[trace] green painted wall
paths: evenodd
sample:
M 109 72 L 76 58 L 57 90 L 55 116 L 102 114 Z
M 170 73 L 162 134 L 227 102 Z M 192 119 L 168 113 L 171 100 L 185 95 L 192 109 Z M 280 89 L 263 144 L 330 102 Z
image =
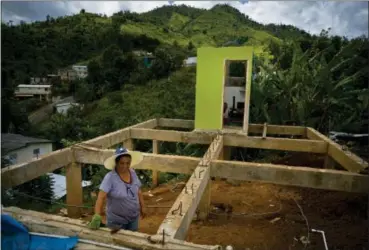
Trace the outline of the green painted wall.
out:
M 196 97 L 195 120 L 195 129 L 222 129 L 223 97 L 223 89 L 225 69 L 225 60 L 248 60 L 248 64 L 246 95 L 250 95 L 251 83 L 253 48 L 251 47 L 229 47 L 217 48 L 206 47 L 197 49 L 197 62 L 196 85 Z M 245 105 L 245 113 L 248 108 L 248 104 L 246 100 Z

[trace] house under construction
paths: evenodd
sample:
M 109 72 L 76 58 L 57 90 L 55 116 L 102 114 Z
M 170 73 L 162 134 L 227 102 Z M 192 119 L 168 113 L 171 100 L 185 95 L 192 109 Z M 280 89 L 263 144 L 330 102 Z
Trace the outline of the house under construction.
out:
M 4 208 L 3 212 L 10 214 L 34 232 L 70 236 L 77 236 L 81 239 L 108 244 L 103 247 L 79 243 L 78 249 L 222 249 L 222 246 L 193 244 L 185 240 L 190 225 L 195 215 L 201 220 L 206 220 L 210 209 L 210 187 L 213 177 L 247 181 L 254 181 L 320 189 L 360 193 L 369 193 L 369 176 L 360 172 L 368 167 L 368 163 L 312 128 L 297 126 L 286 126 L 249 123 L 249 111 L 253 52 L 251 47 L 228 47 L 226 48 L 202 48 L 198 50 L 197 59 L 196 108 L 195 120 L 168 119 L 164 118 L 152 119 L 51 153 L 33 161 L 7 167 L 2 169 L 2 188 L 11 188 L 63 167 L 66 167 L 67 194 L 68 218 L 11 207 Z M 90 230 L 85 222 L 79 219 L 83 204 L 81 166 L 88 164 L 102 165 L 105 159 L 115 153 L 113 147 L 122 143 L 129 149 L 134 149 L 134 140 L 152 140 L 153 153 L 144 153 L 144 160 L 134 168 L 152 170 L 153 184 L 157 185 L 158 172 L 182 173 L 191 175 L 185 186 L 168 212 L 165 218 L 154 235 L 122 230 L 111 236 L 109 229 Z M 233 161 L 229 159 L 230 147 L 238 147 L 287 151 L 313 153 L 325 156 L 324 169 L 296 166 L 289 166 L 264 163 Z M 224 124 L 224 103 L 226 90 L 227 70 L 231 61 L 244 62 L 245 70 L 244 103 L 241 110 L 232 110 L 242 114 L 242 126 L 228 126 Z M 158 144 L 163 141 L 210 145 L 203 158 L 160 154 Z M 173 129 L 187 129 L 191 132 L 177 131 Z M 334 165 L 339 165 L 343 170 L 336 170 Z

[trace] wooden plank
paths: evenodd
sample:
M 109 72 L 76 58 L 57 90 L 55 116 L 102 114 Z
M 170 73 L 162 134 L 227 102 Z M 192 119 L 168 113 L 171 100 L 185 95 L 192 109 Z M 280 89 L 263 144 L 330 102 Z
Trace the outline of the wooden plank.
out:
M 70 148 L 54 151 L 46 155 L 41 156 L 39 159 L 31 160 L 31 161 L 7 167 L 1 169 L 1 184 L 2 188 L 9 188 L 17 186 L 60 168 L 72 162 L 72 156 Z
M 237 134 L 224 132 L 224 145 L 228 146 L 253 148 L 268 149 L 302 152 L 321 153 L 326 153 L 326 143 L 322 141 L 314 140 L 299 139 L 277 138 L 267 138 L 247 136 L 241 133 Z M 156 140 L 188 143 L 197 144 L 206 144 L 210 143 L 212 138 L 216 135 L 216 133 L 196 132 L 184 132 L 163 130 L 147 129 L 131 129 L 131 137 L 135 139 L 141 139 Z
M 210 163 L 212 159 L 217 159 L 221 151 L 223 144 L 223 140 L 222 136 L 217 136 L 217 137 L 209 147 L 209 148 L 205 155 L 186 184 L 186 188 L 183 189 L 181 193 L 177 198 L 157 232 L 159 234 L 164 231 L 170 237 L 182 240 L 186 239 L 187 232 L 197 207 L 201 200 L 208 184 L 210 176 Z
M 268 124 L 268 130 L 267 135 L 295 135 L 304 136 L 306 131 L 306 127 L 300 126 L 275 125 L 272 125 Z M 194 120 L 171 119 L 163 118 L 159 118 L 158 121 L 158 127 L 182 128 L 189 129 L 193 129 L 194 127 Z M 262 134 L 263 130 L 263 124 L 249 124 L 248 133 L 255 133 Z M 242 127 L 240 127 L 240 130 L 242 130 Z
M 322 141 L 302 139 L 275 138 L 269 137 L 264 139 L 261 137 L 256 137 L 241 135 L 224 135 L 224 144 L 228 146 L 240 147 L 253 148 L 289 151 L 301 152 L 320 153 L 326 153 L 327 148 L 326 143 Z
M 3 188 L 8 188 L 20 185 L 31 180 L 65 166 L 72 162 L 71 148 L 66 148 L 64 149 L 55 151 L 42 156 L 38 159 L 4 168 L 1 170 L 2 180 L 1 184 Z M 130 128 L 155 128 L 157 124 L 157 119 L 152 119 L 130 127 L 107 134 L 84 142 L 81 144 L 87 144 L 99 146 L 105 148 L 118 144 L 128 138 L 130 138 Z
M 133 167 L 135 169 L 139 169 L 156 170 L 162 172 L 180 173 L 187 174 L 191 174 L 198 164 L 200 162 L 201 158 L 171 155 L 163 155 L 159 154 L 143 153 L 143 161 L 139 164 Z M 103 165 L 104 160 L 114 154 L 115 150 L 105 149 L 100 149 L 89 147 L 77 147 L 73 148 L 76 161 L 80 163 L 90 164 Z
M 99 146 L 103 148 L 108 148 L 114 145 L 116 145 L 130 138 L 130 129 L 133 128 L 155 128 L 157 125 L 157 119 L 152 119 L 138 124 L 109 133 L 92 139 L 84 142 L 84 143 L 92 145 Z
M 367 168 L 368 168 L 368 162 L 367 162 L 355 154 L 347 150 L 344 150 L 341 145 L 338 144 L 322 134 L 316 130 L 312 128 L 307 128 L 307 136 L 309 139 L 320 140 L 326 142 L 328 145 L 328 155 L 331 157 L 344 168 L 351 172 L 359 173 L 361 171 Z
M 304 136 L 305 134 L 306 128 L 301 126 L 294 126 L 276 125 L 272 125 L 268 124 L 267 136 L 268 135 L 293 135 Z M 249 124 L 249 129 L 248 133 L 257 133 L 261 135 L 263 131 L 264 125 L 262 124 Z
M 131 138 L 136 139 L 140 139 L 155 140 L 173 142 L 180 142 L 196 144 L 211 144 L 212 140 L 215 135 L 213 134 L 207 134 L 195 132 L 186 132 L 166 130 L 148 129 L 138 129 L 134 128 L 136 129 L 131 129 Z
M 224 161 L 216 160 L 211 162 L 211 171 L 210 175 L 213 177 L 222 177 L 232 179 L 248 181 L 257 181 L 276 184 L 287 185 L 329 190 L 363 193 L 369 193 L 369 176 L 343 171 L 311 168 L 269 164 L 263 163 Z
M 189 129 L 193 129 L 194 127 L 194 120 L 190 120 L 174 119 L 163 118 L 159 118 L 158 121 L 158 127 L 178 128 Z
M 81 164 L 79 164 L 72 162 L 66 166 L 66 189 L 67 193 L 66 197 L 66 201 L 69 206 L 67 208 L 68 217 L 75 218 L 80 218 L 81 214 L 81 206 L 83 206 L 83 200 L 82 175 Z
M 126 139 L 123 143 L 123 145 L 126 149 L 130 150 L 134 150 L 134 145 L 133 140 L 129 138 L 130 139 Z
M 152 170 L 152 185 L 153 187 L 157 187 L 158 185 L 158 178 L 159 172 L 156 170 Z M 153 154 L 159 154 L 159 142 L 157 140 L 153 140 Z
M 97 230 L 89 230 L 86 222 L 79 220 L 32 211 L 25 210 L 14 207 L 3 208 L 2 212 L 9 214 L 22 223 L 31 231 L 34 232 L 67 236 L 76 236 L 82 239 L 95 241 L 100 243 L 111 244 L 124 247 L 129 247 L 137 249 L 156 249 L 154 250 L 170 249 L 177 250 L 175 249 L 204 250 L 219 250 L 221 246 L 200 245 L 165 237 L 163 245 L 161 242 L 150 243 L 149 239 L 150 235 L 144 233 L 121 230 L 114 234 L 110 234 L 110 230 L 107 228 L 101 228 Z

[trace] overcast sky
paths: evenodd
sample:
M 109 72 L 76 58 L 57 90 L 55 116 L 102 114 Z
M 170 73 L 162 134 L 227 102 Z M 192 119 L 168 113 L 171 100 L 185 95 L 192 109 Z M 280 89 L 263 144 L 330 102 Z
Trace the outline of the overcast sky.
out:
M 259 2 L 255 1 L 244 3 L 235 1 L 228 3 L 256 21 L 261 23 L 290 24 L 314 34 L 319 34 L 322 29 L 332 28 L 331 34 L 345 36 L 350 38 L 362 35 L 368 36 L 368 2 L 337 2 L 287 1 L 267 1 Z M 28 22 L 38 20 L 45 20 L 47 14 L 53 17 L 68 15 L 78 13 L 83 7 L 87 12 L 100 13 L 110 15 L 121 10 L 128 10 L 141 13 L 165 5 L 169 5 L 168 1 L 52 1 L 34 2 L 2 1 L 2 20 L 7 21 L 11 20 L 15 23 L 19 23 L 22 20 Z M 175 1 L 174 5 L 184 4 L 195 7 L 208 9 L 219 3 L 225 3 L 225 1 Z

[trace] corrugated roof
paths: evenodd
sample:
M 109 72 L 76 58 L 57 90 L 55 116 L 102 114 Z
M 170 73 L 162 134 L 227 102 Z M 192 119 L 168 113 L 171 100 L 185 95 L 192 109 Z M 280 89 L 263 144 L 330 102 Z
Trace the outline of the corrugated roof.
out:
M 196 64 L 197 62 L 197 57 L 190 57 L 185 60 L 185 64 L 189 65 L 190 64 Z
M 5 153 L 21 148 L 25 147 L 30 144 L 39 143 L 51 143 L 51 141 L 50 140 L 37 138 L 29 137 L 18 134 L 6 133 L 2 133 L 1 136 L 1 148 L 4 153 Z
M 19 87 L 17 88 L 48 88 L 52 86 L 50 85 L 31 85 L 21 84 L 17 86 Z

